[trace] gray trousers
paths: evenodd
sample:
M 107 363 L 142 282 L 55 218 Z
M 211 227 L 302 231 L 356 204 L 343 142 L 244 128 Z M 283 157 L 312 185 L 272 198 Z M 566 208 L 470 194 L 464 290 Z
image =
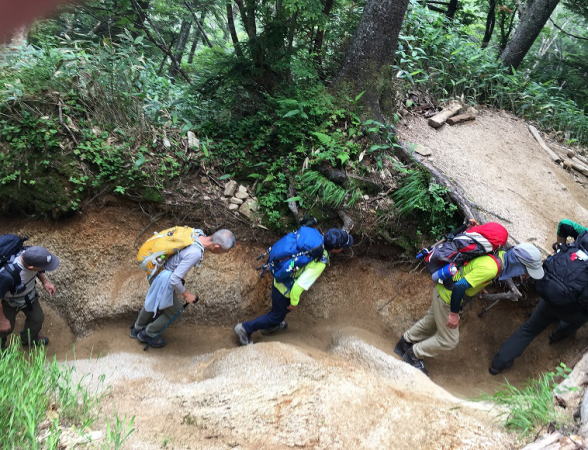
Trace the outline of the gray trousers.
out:
M 42 309 L 38 300 L 35 300 L 32 304 L 20 310 L 9 305 L 4 300 L 2 303 L 4 314 L 10 323 L 10 330 L 6 332 L 0 333 L 0 340 L 2 340 L 2 345 L 5 345 L 7 336 L 14 330 L 15 322 L 18 312 L 22 311 L 25 315 L 25 321 L 23 330 L 20 334 L 23 342 L 27 342 L 29 338 L 33 341 L 37 339 L 44 321 L 44 314 Z
M 450 310 L 450 305 L 443 301 L 438 294 L 436 289 L 433 289 L 433 297 L 431 305 L 425 316 L 412 326 L 408 331 L 404 333 L 404 338 L 408 341 L 414 343 L 413 347 L 413 351 L 416 357 L 421 359 L 424 357 L 434 357 L 443 351 L 449 351 L 456 347 L 459 341 L 459 328 L 452 329 L 447 326 L 448 317 Z
M 154 320 L 154 313 L 146 311 L 144 307 L 141 309 L 134 325 L 138 329 L 144 329 L 148 337 L 155 337 L 162 333 L 164 330 L 173 319 L 181 314 L 183 310 L 183 300 L 174 293 L 173 300 L 173 305 L 165 309 L 159 311 L 157 316 Z

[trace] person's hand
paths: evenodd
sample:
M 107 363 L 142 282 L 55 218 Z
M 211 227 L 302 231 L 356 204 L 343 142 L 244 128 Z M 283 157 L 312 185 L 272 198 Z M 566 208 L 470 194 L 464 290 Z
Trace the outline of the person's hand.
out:
M 457 313 L 450 312 L 448 316 L 447 326 L 452 329 L 454 329 L 458 327 L 459 326 L 460 318 L 459 314 Z
M 195 302 L 197 297 L 196 296 L 196 295 L 187 291 L 183 293 L 183 297 L 186 303 L 191 304 Z
M 292 311 L 296 309 L 297 305 L 293 305 L 291 304 L 286 308 L 290 311 Z
M 468 225 L 471 226 L 478 226 L 479 224 L 476 219 L 472 218 L 468 219 Z
M 6 332 L 10 331 L 11 325 L 10 327 L 10 323 L 6 317 L 2 314 L 0 317 L 0 332 Z
M 54 285 L 50 282 L 48 281 L 46 281 L 42 284 L 44 289 L 49 295 L 53 296 L 56 292 L 56 289 Z

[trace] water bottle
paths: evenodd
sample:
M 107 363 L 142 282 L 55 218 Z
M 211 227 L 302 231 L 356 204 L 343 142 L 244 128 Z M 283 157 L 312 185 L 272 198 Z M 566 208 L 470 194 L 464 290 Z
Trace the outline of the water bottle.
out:
M 427 248 L 422 248 L 419 253 L 416 255 L 416 259 L 419 260 L 420 260 L 426 257 L 430 252 L 431 251 Z
M 454 263 L 449 263 L 436 271 L 432 275 L 433 281 L 441 283 L 446 280 L 452 278 L 458 271 L 458 269 Z

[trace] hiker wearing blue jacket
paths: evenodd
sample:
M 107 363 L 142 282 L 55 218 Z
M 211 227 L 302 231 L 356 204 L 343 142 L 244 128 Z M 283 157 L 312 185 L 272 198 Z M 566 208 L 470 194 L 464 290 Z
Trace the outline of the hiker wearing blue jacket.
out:
M 263 330 L 262 334 L 270 334 L 276 331 L 287 328 L 287 324 L 284 320 L 287 314 L 298 306 L 302 293 L 308 290 L 321 275 L 329 262 L 329 254 L 336 254 L 353 245 L 353 237 L 345 230 L 333 228 L 324 233 L 323 249 L 322 253 L 295 272 L 292 277 L 294 282 L 289 289 L 286 282 L 280 282 L 274 278 L 272 289 L 272 307 L 269 312 L 250 321 L 239 323 L 233 328 L 241 345 L 247 345 L 252 343 L 251 336 L 254 331 Z

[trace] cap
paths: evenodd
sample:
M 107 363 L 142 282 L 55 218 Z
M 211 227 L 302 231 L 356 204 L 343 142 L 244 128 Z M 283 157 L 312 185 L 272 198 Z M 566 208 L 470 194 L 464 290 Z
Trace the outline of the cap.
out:
M 59 258 L 52 254 L 46 248 L 38 246 L 32 246 L 25 250 L 22 256 L 23 262 L 28 266 L 33 266 L 42 270 L 47 271 L 51 271 L 55 270 L 59 266 L 60 262 Z
M 544 275 L 544 271 L 542 267 L 542 257 L 540 251 L 533 244 L 527 243 L 517 244 L 513 249 L 513 253 L 517 258 L 525 267 L 529 275 L 530 276 L 535 279 L 541 279 Z
M 346 231 L 342 229 L 335 228 L 331 228 L 324 233 L 324 245 L 326 250 L 339 249 L 343 249 L 351 247 L 353 244 L 353 237 Z

